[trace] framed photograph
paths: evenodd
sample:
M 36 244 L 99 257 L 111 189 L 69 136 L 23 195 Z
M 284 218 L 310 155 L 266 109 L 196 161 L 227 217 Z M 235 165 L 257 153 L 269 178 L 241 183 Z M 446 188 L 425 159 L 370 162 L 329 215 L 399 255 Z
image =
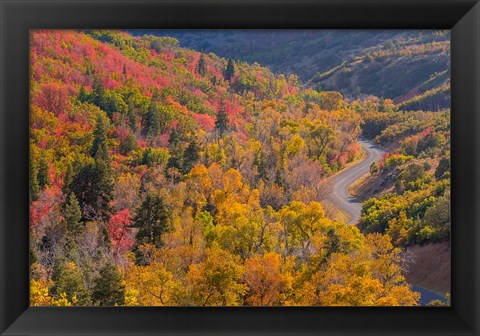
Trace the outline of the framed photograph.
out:
M 22 1 L 1 0 L 1 170 L 0 329 L 2 335 L 91 335 L 316 334 L 479 335 L 479 323 L 480 61 L 480 6 L 477 1 L 213 1 Z

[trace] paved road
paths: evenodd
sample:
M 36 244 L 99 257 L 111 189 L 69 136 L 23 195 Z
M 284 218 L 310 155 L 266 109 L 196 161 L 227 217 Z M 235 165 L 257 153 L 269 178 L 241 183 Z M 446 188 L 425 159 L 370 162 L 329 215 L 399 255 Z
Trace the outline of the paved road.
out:
M 426 289 L 416 286 L 412 286 L 413 290 L 420 293 L 420 298 L 419 302 L 421 306 L 425 306 L 430 302 L 433 300 L 439 300 L 445 303 L 446 303 L 446 299 L 445 297 L 432 292 Z
M 358 142 L 359 142 L 367 154 L 366 158 L 362 161 L 346 169 L 333 177 L 333 190 L 330 199 L 335 206 L 344 210 L 348 214 L 350 219 L 347 224 L 357 224 L 360 219 L 360 215 L 362 207 L 362 203 L 350 195 L 347 188 L 358 179 L 368 172 L 369 172 L 371 163 L 379 161 L 385 152 L 378 146 L 372 142 L 361 138 Z

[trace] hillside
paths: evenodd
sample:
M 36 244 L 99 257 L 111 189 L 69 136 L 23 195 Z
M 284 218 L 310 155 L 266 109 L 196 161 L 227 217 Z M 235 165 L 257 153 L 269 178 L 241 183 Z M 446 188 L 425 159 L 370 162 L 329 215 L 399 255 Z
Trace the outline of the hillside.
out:
M 31 42 L 31 121 L 30 213 L 31 304 L 47 306 L 89 305 L 100 306 L 364 306 L 417 306 L 419 298 L 402 274 L 402 250 L 393 245 L 389 236 L 376 233 L 363 235 L 358 228 L 329 218 L 322 204 L 330 192 L 329 177 L 361 155 L 357 141 L 361 131 L 364 115 L 397 109 L 393 102 L 372 97 L 350 102 L 337 91 L 320 91 L 302 87 L 296 75 L 276 75 L 266 67 L 183 48 L 175 38 L 149 36 L 135 37 L 119 31 L 56 31 L 32 31 Z
M 257 62 L 270 68 L 274 73 L 296 73 L 302 81 L 313 87 L 320 87 L 324 90 L 338 90 L 348 97 L 357 97 L 361 94 L 393 99 L 397 102 L 403 102 L 449 82 L 449 40 L 450 36 L 448 32 L 421 31 L 400 31 L 390 30 L 374 31 L 349 30 L 322 31 L 321 35 L 314 30 L 306 30 L 299 34 L 295 31 L 269 30 L 250 31 L 246 30 L 192 31 L 185 30 L 168 31 L 161 30 L 148 33 L 167 35 L 178 38 L 182 46 L 206 52 L 212 52 L 222 56 L 246 61 L 250 63 Z M 448 108 L 446 101 L 441 101 L 440 108 Z M 419 109 L 423 108 L 431 110 L 430 105 L 419 105 Z M 146 31 L 132 31 L 136 34 L 142 34 Z
M 404 247 L 405 271 L 406 277 L 414 284 L 440 293 L 444 296 L 449 290 L 451 275 L 450 260 L 451 252 L 449 243 L 451 235 L 450 190 L 450 111 L 424 112 L 410 112 L 371 113 L 364 115 L 363 134 L 385 148 L 387 152 L 381 161 L 371 166 L 370 173 L 362 178 L 351 190 L 355 195 L 364 201 L 360 223 L 363 233 L 379 232 L 389 235 L 395 245 Z

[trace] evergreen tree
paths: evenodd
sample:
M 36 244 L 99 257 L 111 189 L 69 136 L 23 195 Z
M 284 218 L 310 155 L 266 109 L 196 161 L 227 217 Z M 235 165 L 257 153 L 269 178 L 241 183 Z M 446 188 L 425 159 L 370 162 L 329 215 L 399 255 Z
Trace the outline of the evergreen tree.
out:
M 266 156 L 263 151 L 259 152 L 255 156 L 253 164 L 257 167 L 257 173 L 258 171 L 257 179 L 260 180 L 260 179 L 264 181 L 265 182 L 269 182 L 270 178 L 268 174 Z
M 88 77 L 90 77 L 94 75 L 95 73 L 95 68 L 91 61 L 87 60 L 86 65 L 85 75 Z
M 169 136 L 168 143 L 169 141 L 169 149 L 172 150 L 179 146 L 180 146 L 182 139 L 181 140 L 181 135 L 177 127 L 176 127 L 174 128 L 173 128 Z
M 109 162 L 109 155 L 107 139 L 106 130 L 106 126 L 103 118 L 99 115 L 96 121 L 96 126 L 94 132 L 94 138 L 92 146 L 90 151 L 90 155 L 94 158 L 99 158 L 105 161 L 105 162 Z
M 113 177 L 111 173 L 111 169 L 108 162 L 100 159 L 95 159 L 95 174 L 97 190 L 96 194 L 98 195 L 96 202 L 96 209 L 98 209 L 98 215 L 100 218 L 105 220 L 109 218 L 113 210 L 110 204 L 113 199 L 114 182 Z
M 153 96 L 149 106 L 148 111 L 146 115 L 146 123 L 144 131 L 144 135 L 153 136 L 157 136 L 160 132 L 160 111 L 157 104 L 158 96 L 157 92 Z
M 78 201 L 73 191 L 68 198 L 68 200 L 65 206 L 65 223 L 66 221 L 68 231 L 73 234 L 77 234 L 83 232 L 83 225 L 81 221 L 82 215 L 80 206 Z
M 80 88 L 78 96 L 78 100 L 81 102 L 88 102 L 89 100 L 89 96 L 85 89 L 83 85 Z
M 227 66 L 224 73 L 225 77 L 226 80 L 230 80 L 234 77 L 235 71 L 235 66 L 233 61 L 230 57 L 228 60 Z
M 197 73 L 202 76 L 205 76 L 207 72 L 206 64 L 205 59 L 203 53 L 200 57 L 197 67 Z
M 120 153 L 124 155 L 128 155 L 132 150 L 136 150 L 138 148 L 138 144 L 136 138 L 133 134 L 129 133 L 123 141 L 121 142 L 120 147 Z
M 148 194 L 145 199 L 136 211 L 136 214 L 133 220 L 133 227 L 138 228 L 135 239 L 137 246 L 147 243 L 153 244 L 157 247 L 161 247 L 161 238 L 164 233 L 170 230 L 169 218 L 170 214 L 162 198 L 158 195 L 154 195 Z
M 178 128 L 173 128 L 169 136 L 169 146 L 170 156 L 169 160 L 167 164 L 167 168 L 175 168 L 179 170 L 182 170 L 183 159 L 182 138 Z
M 121 306 L 125 304 L 125 286 L 123 283 L 122 277 L 113 263 L 109 261 L 100 269 L 98 277 L 95 278 L 92 293 L 92 300 L 94 305 L 103 306 Z
M 327 238 L 328 238 L 325 243 L 325 252 L 321 262 L 322 264 L 328 261 L 328 260 L 332 254 L 338 252 L 340 245 L 341 241 L 339 236 L 334 228 L 329 228 L 327 232 Z
M 200 158 L 200 149 L 197 138 L 193 136 L 183 155 L 183 162 L 182 173 L 185 174 L 189 172 L 198 161 Z
M 281 187 L 285 189 L 286 187 L 286 181 L 284 175 L 283 169 L 281 167 L 277 167 L 275 175 L 274 183 Z
M 136 132 L 137 130 L 137 117 L 133 104 L 129 104 L 128 107 L 127 115 L 130 126 L 133 132 Z
M 118 112 L 119 110 L 119 103 L 116 95 L 114 94 L 116 93 L 111 92 L 111 93 L 107 99 L 108 102 L 106 108 L 107 115 L 111 120 L 113 116 L 114 111 L 115 112 Z
M 439 180 L 450 176 L 450 161 L 448 157 L 442 157 L 440 160 L 438 165 L 435 171 L 435 176 L 437 180 Z
M 108 109 L 108 101 L 105 88 L 103 84 L 99 78 L 95 76 L 93 84 L 93 91 L 92 96 L 93 103 L 101 109 L 105 111 Z
M 229 119 L 227 113 L 226 113 L 224 105 L 222 104 L 216 116 L 215 125 L 215 130 L 219 133 L 220 137 L 223 137 L 224 133 L 228 130 L 228 125 Z
M 50 185 L 49 166 L 49 165 L 44 156 L 40 156 L 40 158 L 38 164 L 38 173 L 37 178 L 39 187 L 43 190 L 45 186 Z
M 104 220 L 108 219 L 112 212 L 112 208 L 110 204 L 113 198 L 113 193 L 114 185 L 110 170 L 105 162 L 98 158 L 93 162 L 88 162 L 81 166 L 78 171 L 73 177 L 71 185 L 71 191 L 74 192 L 80 206 L 82 213 L 82 221 L 86 221 L 95 219 Z
M 38 172 L 33 160 L 31 158 L 30 160 L 30 168 L 29 172 L 30 180 L 30 201 L 36 201 L 38 198 L 38 194 L 40 190 L 40 187 L 38 179 Z
M 62 191 L 65 196 L 68 197 L 71 193 L 72 192 L 70 188 L 74 174 L 72 164 L 68 163 L 67 166 L 66 172 L 63 181 Z
M 71 302 L 75 302 L 76 299 L 78 305 L 88 305 L 90 302 L 90 298 L 82 274 L 74 262 L 67 262 L 57 259 L 55 262 L 54 270 L 52 274 L 52 280 L 54 281 L 54 285 L 50 289 L 50 294 L 58 299 L 65 293 L 67 299 Z

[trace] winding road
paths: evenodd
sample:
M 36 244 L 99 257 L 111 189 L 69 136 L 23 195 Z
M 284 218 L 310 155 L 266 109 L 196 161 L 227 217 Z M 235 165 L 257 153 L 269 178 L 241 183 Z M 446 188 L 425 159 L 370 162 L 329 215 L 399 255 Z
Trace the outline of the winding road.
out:
M 366 153 L 366 158 L 360 162 L 342 171 L 333 177 L 333 190 L 329 200 L 337 207 L 345 211 L 348 215 L 350 219 L 347 224 L 351 225 L 359 223 L 362 206 L 362 203 L 353 197 L 348 191 L 349 186 L 364 175 L 370 171 L 370 165 L 374 162 L 378 162 L 381 158 L 385 151 L 372 142 L 361 138 L 358 142 L 359 142 Z
M 353 197 L 348 190 L 349 186 L 364 175 L 370 171 L 370 165 L 374 162 L 378 162 L 385 152 L 382 148 L 370 141 L 363 139 L 359 139 L 358 141 L 366 153 L 366 158 L 360 162 L 353 165 L 342 171 L 333 177 L 333 190 L 330 196 L 330 200 L 334 205 L 347 213 L 350 219 L 346 224 L 353 225 L 358 224 L 360 220 L 360 216 L 362 207 L 362 203 Z M 417 286 L 413 286 L 414 291 L 419 292 L 421 295 L 419 305 L 424 306 L 432 300 L 437 299 L 445 302 L 445 298 L 426 289 Z

